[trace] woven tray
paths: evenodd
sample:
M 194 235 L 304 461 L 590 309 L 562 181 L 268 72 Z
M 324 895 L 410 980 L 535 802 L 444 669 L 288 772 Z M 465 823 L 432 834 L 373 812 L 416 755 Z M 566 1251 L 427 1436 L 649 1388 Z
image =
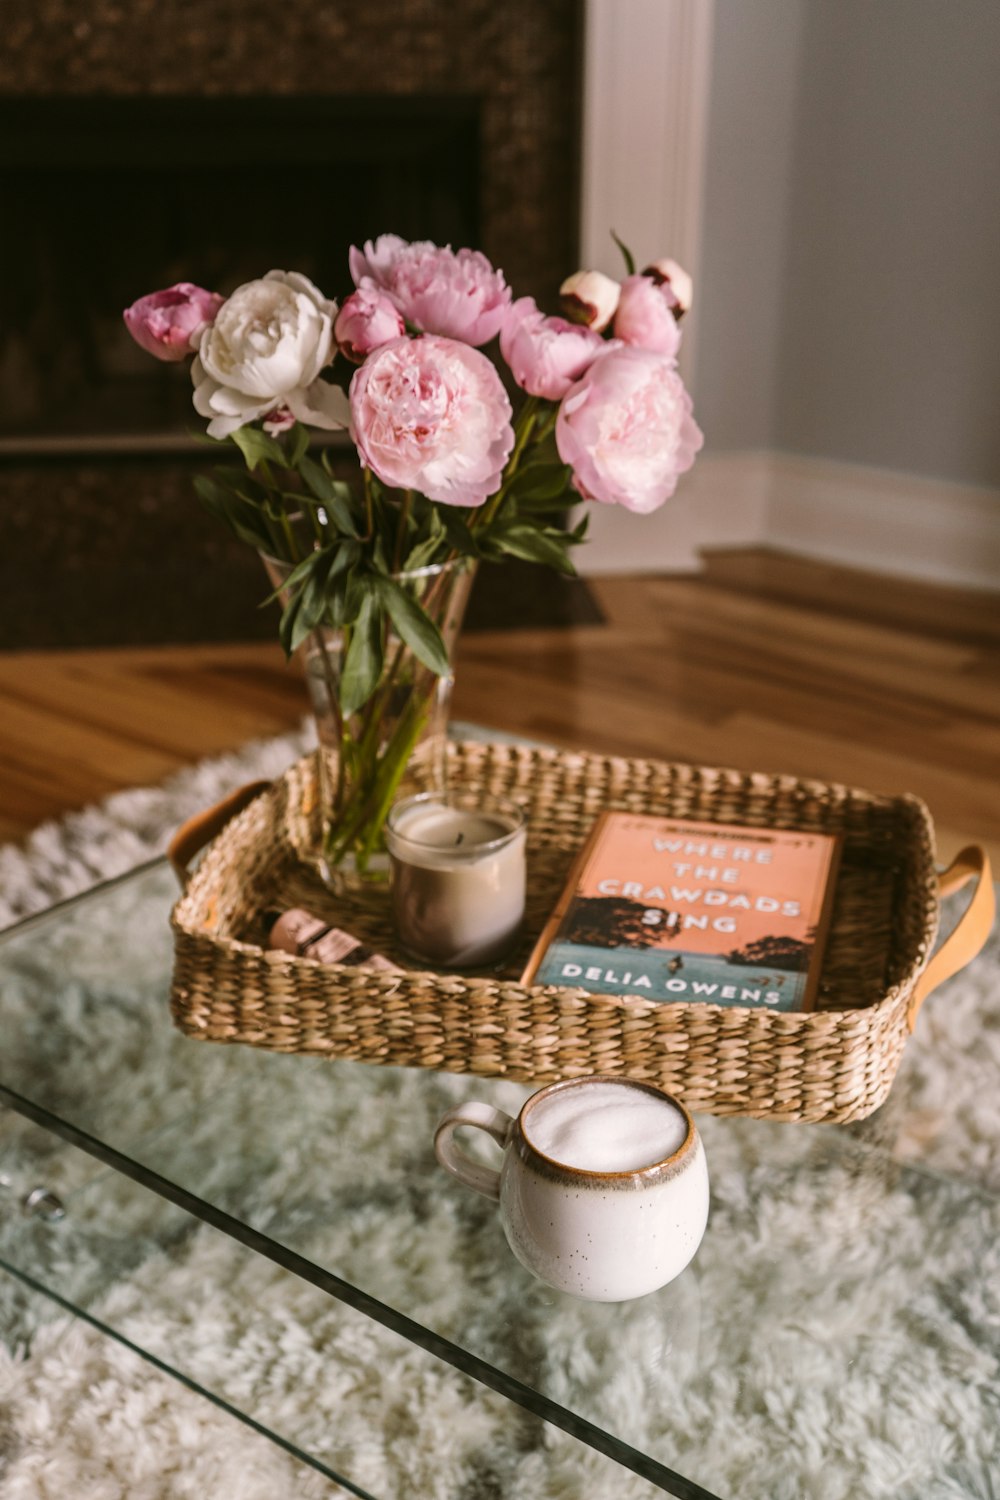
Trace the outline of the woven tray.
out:
M 174 1021 L 187 1035 L 211 1041 L 543 1083 L 596 1071 L 658 1082 L 695 1110 L 815 1122 L 864 1118 L 886 1098 L 918 1008 L 926 993 L 976 952 L 991 924 L 993 891 L 983 851 L 967 849 L 940 883 L 933 862 L 933 832 L 926 808 L 916 797 L 883 797 L 831 783 L 468 741 L 450 747 L 450 780 L 515 799 L 528 817 L 528 900 L 523 944 L 502 969 L 469 975 L 411 970 L 402 976 L 329 965 L 264 949 L 266 911 L 301 904 L 399 961 L 384 891 L 334 901 L 305 858 L 316 842 L 317 797 L 312 757 L 298 762 L 276 783 L 248 788 L 179 831 L 171 855 L 184 879 L 192 852 L 222 825 L 172 913 L 176 957 L 171 1002 Z M 606 808 L 779 828 L 843 832 L 843 850 L 816 1011 L 802 1014 L 600 995 L 556 986 L 522 987 L 518 977 L 597 813 Z M 981 878 L 972 904 L 946 945 L 928 962 L 938 925 L 940 895 L 976 873 Z

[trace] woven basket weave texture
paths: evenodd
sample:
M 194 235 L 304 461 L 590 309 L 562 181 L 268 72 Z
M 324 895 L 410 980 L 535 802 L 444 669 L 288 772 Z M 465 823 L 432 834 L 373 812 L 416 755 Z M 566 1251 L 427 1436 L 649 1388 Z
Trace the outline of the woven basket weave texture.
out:
M 931 823 L 925 806 L 915 797 L 884 797 L 830 783 L 675 764 L 466 741 L 449 747 L 451 783 L 513 798 L 524 807 L 528 821 L 528 899 L 523 944 L 501 970 L 471 975 L 411 971 L 400 975 L 325 964 L 265 949 L 264 913 L 301 904 L 405 965 L 395 946 L 385 891 L 334 899 L 310 866 L 309 851 L 317 846 L 317 789 L 312 757 L 300 761 L 234 819 L 213 842 L 174 910 L 175 962 L 171 1004 L 174 1021 L 187 1035 L 213 1041 L 543 1083 L 596 1071 L 658 1082 L 696 1111 L 798 1120 L 847 1122 L 871 1114 L 889 1092 L 908 1034 L 907 1005 L 936 936 L 939 905 Z M 842 855 L 816 1010 L 808 1014 L 601 995 L 553 986 L 523 987 L 517 979 L 599 811 L 617 809 L 713 822 L 843 833 Z

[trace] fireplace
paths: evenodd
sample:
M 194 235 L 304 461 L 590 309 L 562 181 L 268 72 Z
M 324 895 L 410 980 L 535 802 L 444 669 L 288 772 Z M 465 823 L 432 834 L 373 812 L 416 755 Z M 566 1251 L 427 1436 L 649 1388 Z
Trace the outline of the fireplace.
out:
M 0 174 L 0 200 L 19 231 L 0 242 L 0 437 L 24 440 L 143 437 L 150 443 L 191 426 L 190 381 L 186 369 L 155 364 L 124 335 L 120 310 L 142 293 L 186 279 L 224 293 L 274 267 L 304 271 L 331 297 L 348 289 L 347 248 L 390 228 L 407 238 L 476 246 L 482 235 L 480 101 L 457 95 L 382 99 L 366 97 L 71 98 L 0 100 L 0 139 L 6 143 Z
M 442 0 L 285 0 L 279 9 L 260 0 L 166 0 L 128 7 L 115 0 L 37 0 L 10 21 L 0 59 L 0 184 L 7 228 L 0 249 L 0 585 L 6 604 L 0 646 L 237 637 L 274 628 L 252 609 L 260 596 L 254 561 L 203 517 L 189 490 L 197 462 L 188 368 L 157 365 L 133 347 L 121 323 L 121 308 L 145 292 L 186 278 L 224 293 L 273 267 L 303 270 L 332 298 L 348 290 L 347 246 L 386 231 L 484 249 L 515 290 L 552 304 L 560 280 L 576 262 L 582 0 L 464 0 L 461 6 Z M 191 592 L 211 547 L 210 623 Z M 38 595 L 25 549 L 43 563 L 44 601 Z

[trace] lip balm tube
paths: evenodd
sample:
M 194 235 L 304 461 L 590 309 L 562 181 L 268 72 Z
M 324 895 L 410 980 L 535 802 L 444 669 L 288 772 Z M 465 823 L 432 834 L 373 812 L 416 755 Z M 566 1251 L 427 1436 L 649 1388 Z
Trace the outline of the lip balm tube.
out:
M 270 930 L 268 946 L 297 956 L 311 958 L 323 963 L 355 966 L 362 969 L 401 972 L 399 967 L 383 956 L 365 946 L 357 937 L 330 924 L 301 908 L 292 908 L 279 915 Z

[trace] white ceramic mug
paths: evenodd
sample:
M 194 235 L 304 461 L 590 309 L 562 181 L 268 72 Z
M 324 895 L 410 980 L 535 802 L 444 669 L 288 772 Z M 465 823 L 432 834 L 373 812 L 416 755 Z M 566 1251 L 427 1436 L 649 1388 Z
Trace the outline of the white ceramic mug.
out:
M 436 1128 L 434 1145 L 438 1161 L 462 1183 L 500 1202 L 501 1222 L 510 1247 L 522 1265 L 552 1287 L 592 1300 L 615 1302 L 641 1296 L 671 1282 L 689 1264 L 703 1237 L 708 1215 L 708 1175 L 703 1143 L 685 1106 L 654 1085 L 612 1076 L 595 1075 L 550 1085 L 528 1098 L 516 1120 L 487 1104 L 470 1101 L 446 1112 Z M 454 1135 L 464 1125 L 485 1130 L 504 1151 L 499 1172 L 474 1160 L 463 1151 Z

